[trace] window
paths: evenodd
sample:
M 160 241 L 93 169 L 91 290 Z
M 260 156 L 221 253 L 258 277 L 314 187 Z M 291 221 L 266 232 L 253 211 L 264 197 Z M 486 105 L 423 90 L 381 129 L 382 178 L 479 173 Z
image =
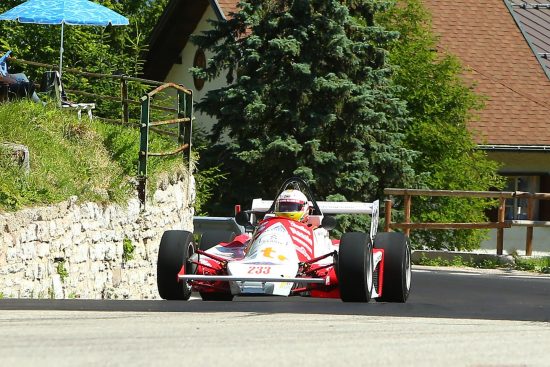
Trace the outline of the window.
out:
M 540 180 L 540 176 L 507 176 L 507 184 L 504 191 L 518 191 L 536 193 L 534 192 L 539 192 Z M 528 219 L 528 199 L 512 198 L 514 199 L 507 199 L 505 205 L 505 220 L 524 220 Z M 537 221 L 538 215 L 538 202 L 534 200 L 534 215 L 533 219 Z
M 205 68 L 206 66 L 206 60 L 204 52 L 202 49 L 197 49 L 196 53 L 195 54 L 193 63 L 193 67 L 200 68 Z M 194 83 L 195 89 L 199 91 L 203 88 L 205 81 L 204 79 L 194 77 L 193 79 Z

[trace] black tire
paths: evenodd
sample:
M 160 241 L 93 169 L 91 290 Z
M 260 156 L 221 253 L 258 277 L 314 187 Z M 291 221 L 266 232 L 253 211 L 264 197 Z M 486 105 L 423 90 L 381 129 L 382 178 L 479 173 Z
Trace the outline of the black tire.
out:
M 191 295 L 191 287 L 184 281 L 178 282 L 177 275 L 185 263 L 185 270 L 186 274 L 194 273 L 194 266 L 188 262 L 191 255 L 195 252 L 192 240 L 194 235 L 191 232 L 178 230 L 164 231 L 164 233 L 161 239 L 158 256 L 157 267 L 157 285 L 160 297 L 166 300 L 188 300 Z
M 404 303 L 408 298 L 410 292 L 412 272 L 411 269 L 411 252 L 408 237 L 399 232 L 383 232 L 377 234 L 374 241 L 375 248 L 384 250 L 384 277 L 383 281 L 382 296 L 376 301 L 389 302 L 397 302 Z
M 373 261 L 372 244 L 369 236 L 364 233 L 353 232 L 346 233 L 342 236 L 339 247 L 338 262 L 338 277 L 341 299 L 345 302 L 369 302 L 372 294 L 373 280 Z
M 203 233 L 199 244 L 199 248 L 204 251 L 205 251 L 213 247 L 222 242 L 231 242 L 235 237 L 235 233 L 231 231 L 221 230 L 212 230 Z
M 232 301 L 234 296 L 230 293 L 219 293 L 201 292 L 200 295 L 203 301 Z

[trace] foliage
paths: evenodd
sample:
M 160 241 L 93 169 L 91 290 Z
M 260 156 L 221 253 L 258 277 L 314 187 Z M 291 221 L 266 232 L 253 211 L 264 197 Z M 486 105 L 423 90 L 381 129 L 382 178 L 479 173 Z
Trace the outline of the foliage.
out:
M 121 202 L 126 200 L 133 187 L 129 178 L 135 176 L 139 147 L 139 130 L 103 123 L 97 120 L 92 123 L 86 120 L 78 121 L 75 114 L 27 101 L 0 104 L 0 142 L 10 142 L 27 146 L 30 154 L 30 173 L 26 175 L 4 154 L 0 155 L 0 165 L 2 172 L 0 179 L 0 209 L 13 210 L 37 204 L 53 203 L 65 200 L 74 195 L 78 196 L 80 200 Z M 150 187 L 155 187 L 154 179 L 161 172 L 181 170 L 183 165 L 180 157 L 153 160 L 149 173 L 152 179 Z M 151 137 L 150 144 L 151 149 L 161 151 L 174 147 L 174 142 L 156 134 Z
M 122 258 L 124 262 L 126 262 L 134 259 L 134 255 L 135 247 L 131 240 L 126 237 L 123 240 L 123 251 Z
M 442 266 L 446 267 L 450 266 L 455 267 L 466 267 L 488 269 L 504 268 L 524 271 L 528 271 L 542 273 L 550 273 L 550 257 L 521 257 L 513 253 L 514 263 L 512 264 L 507 263 L 505 264 L 501 263 L 498 258 L 482 258 L 477 260 L 468 254 L 464 254 L 455 256 L 450 260 L 444 259 L 440 256 L 436 257 L 428 257 L 423 253 L 418 260 L 414 261 L 414 265 L 433 266 Z
M 149 36 L 168 0 L 130 0 L 122 2 L 115 0 L 104 0 L 101 4 L 118 12 L 129 18 L 130 22 L 129 26 L 74 26 L 68 25 L 64 27 L 63 62 L 63 69 L 74 68 L 94 73 L 111 74 L 124 74 L 138 77 L 143 67 L 142 55 L 146 49 Z M 59 65 L 59 56 L 61 27 L 57 25 L 24 24 L 10 21 L 0 21 L 0 49 L 13 51 L 12 57 L 55 65 Z M 83 77 L 67 73 L 62 76 L 66 89 L 73 89 L 108 96 L 116 96 L 119 92 L 120 85 L 109 80 Z M 44 69 L 14 63 L 10 63 L 10 72 L 25 72 L 31 80 L 42 83 Z M 117 116 L 120 109 L 119 102 L 106 99 L 95 100 L 98 109 L 105 116 Z M 4 12 L 23 2 L 23 0 L 7 0 L 0 3 L 0 12 Z M 136 94 L 142 95 L 145 87 L 135 83 Z M 71 100 L 75 100 L 78 96 L 70 95 Z
M 444 259 L 440 257 L 433 258 L 429 258 L 423 254 L 422 255 L 419 260 L 413 263 L 417 265 L 432 266 L 455 267 L 466 267 L 488 269 L 494 269 L 502 267 L 501 263 L 496 259 L 487 258 L 479 260 L 474 260 L 474 258 L 470 256 L 466 255 L 459 256 L 455 256 L 450 260 Z
M 548 274 L 550 271 L 550 256 L 542 257 L 521 257 L 516 255 L 514 258 L 517 270 L 534 271 Z
M 104 0 L 100 3 L 128 17 L 130 26 L 105 27 L 85 26 L 65 26 L 64 33 L 63 69 L 76 68 L 84 71 L 106 74 L 124 74 L 139 77 L 143 64 L 142 56 L 152 30 L 169 0 L 130 0 L 126 1 Z M 101 171 L 94 171 L 92 180 L 105 178 L 105 184 L 115 190 L 108 192 L 108 200 L 118 200 L 125 196 L 129 188 L 128 177 L 136 174 L 139 132 L 135 127 L 121 126 L 94 121 L 93 128 L 103 142 L 95 144 L 105 150 L 103 157 L 108 157 L 119 166 L 113 169 L 108 168 L 105 177 Z M 0 47 L 4 52 L 11 48 L 13 57 L 48 64 L 59 64 L 60 26 L 48 25 L 24 24 L 2 21 L 0 25 Z M 53 186 L 40 182 L 44 176 L 34 172 L 25 180 L 16 169 L 8 176 L 17 182 L 14 188 L 6 176 L 0 180 L 0 207 L 15 209 L 22 206 L 61 200 L 71 194 L 77 195 L 83 199 L 104 200 L 106 195 L 94 196 L 85 190 L 86 186 L 79 189 L 80 182 L 76 181 L 73 188 L 69 189 L 61 187 L 57 193 Z M 120 96 L 119 81 L 84 77 L 64 71 L 63 81 L 66 91 L 72 89 L 105 96 Z M 150 157 L 148 188 L 154 189 L 158 172 L 184 169 L 177 157 L 173 159 Z M 96 105 L 95 115 L 114 119 L 120 115 L 120 102 L 102 98 L 94 101 Z M 213 170 L 199 173 L 197 199 L 199 203 L 209 195 L 208 188 L 214 184 L 216 175 L 212 176 Z M 10 62 L 10 72 L 25 72 L 32 81 L 43 83 L 43 69 Z M 173 150 L 175 143 L 151 133 L 150 149 L 157 151 Z M 142 96 L 149 87 L 133 82 L 129 86 L 130 99 Z M 23 2 L 23 0 L 8 0 L 0 4 L 1 13 Z M 72 174 L 74 164 L 81 164 L 87 168 L 87 162 L 72 162 L 68 170 L 59 171 L 55 169 L 50 171 L 63 176 Z M 138 115 L 140 108 L 130 105 L 130 118 Z M 169 119 L 152 110 L 152 120 Z M 159 98 L 154 101 L 158 105 L 165 105 L 172 101 Z M 78 101 L 79 97 L 69 93 L 69 100 Z M 13 119 L 7 118 L 1 123 L 14 124 Z M 44 139 L 39 131 L 34 140 Z M 33 155 L 37 149 L 32 146 Z M 90 97 L 84 97 L 90 103 Z
M 109 153 L 101 143 L 102 139 L 90 126 L 77 120 L 74 114 L 69 114 L 54 108 L 26 101 L 0 104 L 0 141 L 25 145 L 29 148 L 31 170 L 28 175 L 23 174 L 19 168 L 13 164 L 8 156 L 2 155 L 0 162 L 4 171 L 0 179 L 0 207 L 7 209 L 16 209 L 33 204 L 59 202 L 74 194 L 88 200 L 101 201 L 118 197 L 128 190 L 128 186 L 121 185 L 122 171 L 120 167 L 109 160 Z
M 197 194 L 194 205 L 195 215 L 201 215 L 206 216 L 209 214 L 206 210 L 205 205 L 210 200 L 219 184 L 226 179 L 227 175 L 221 172 L 219 166 L 203 167 L 199 161 L 198 157 L 208 149 L 208 140 L 205 132 L 203 129 L 194 127 L 193 136 L 194 159 L 196 166 L 194 172 L 194 177 L 196 186 Z
M 396 95 L 396 88 L 389 81 L 391 70 L 385 61 L 385 47 L 396 35 L 373 23 L 373 14 L 386 8 L 386 1 L 340 1 L 317 0 L 273 1 L 254 0 L 240 3 L 241 10 L 227 21 L 212 21 L 215 28 L 193 38 L 193 42 L 214 54 L 204 70 L 193 69 L 195 75 L 210 80 L 226 70 L 228 86 L 209 91 L 197 108 L 217 119 L 211 138 L 215 146 L 204 152 L 202 162 L 209 167 L 220 165 L 221 172 L 230 173 L 230 185 L 217 190 L 211 201 L 221 203 L 221 207 L 209 206 L 214 211 L 227 211 L 234 203 L 244 203 L 255 197 L 274 193 L 284 179 L 296 175 L 306 180 L 320 199 L 337 192 L 348 200 L 372 200 L 381 196 L 383 187 L 407 185 L 415 177 L 410 165 L 415 152 L 403 146 L 403 132 L 408 123 L 405 105 Z
M 59 275 L 62 282 L 65 282 L 65 280 L 69 275 L 68 271 L 65 267 L 65 260 L 63 260 L 58 262 L 57 261 L 57 265 L 56 270 L 58 275 Z
M 415 171 L 423 174 L 423 187 L 433 189 L 482 191 L 502 187 L 503 181 L 497 174 L 498 164 L 488 159 L 484 152 L 476 149 L 476 144 L 467 128 L 467 123 L 476 117 L 471 112 L 482 107 L 482 100 L 460 78 L 462 68 L 456 57 L 436 52 L 437 38 L 432 34 L 430 19 L 419 0 L 404 0 L 396 7 L 380 15 L 379 20 L 390 29 L 400 33 L 400 38 L 391 45 L 389 61 L 397 67 L 392 81 L 401 86 L 398 96 L 406 101 L 413 122 L 407 126 L 406 137 L 407 146 L 420 152 L 413 165 Z M 494 201 L 479 199 L 449 198 L 413 198 L 412 221 L 425 222 L 486 222 L 485 210 L 495 205 Z M 486 232 L 482 230 L 451 230 L 447 231 L 412 231 L 412 242 L 415 246 L 436 249 L 470 249 L 478 247 Z

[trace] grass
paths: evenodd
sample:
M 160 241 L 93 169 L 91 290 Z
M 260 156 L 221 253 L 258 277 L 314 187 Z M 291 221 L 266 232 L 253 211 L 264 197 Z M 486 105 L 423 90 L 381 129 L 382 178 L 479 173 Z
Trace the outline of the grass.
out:
M 498 261 L 498 259 L 483 259 L 479 261 L 474 260 L 472 257 L 464 256 L 456 256 L 451 260 L 447 260 L 440 257 L 434 258 L 429 258 L 424 255 L 422 255 L 420 259 L 413 263 L 417 265 L 452 267 L 466 267 L 488 269 L 492 269 L 503 268 L 516 270 L 529 271 L 550 274 L 550 257 L 525 257 L 513 256 L 514 260 L 514 264 L 503 264 Z
M 124 262 L 126 262 L 134 259 L 134 255 L 135 247 L 130 239 L 129 239 L 125 237 L 123 241 L 123 252 L 122 257 Z
M 6 150 L 0 150 L 0 211 L 16 210 L 35 205 L 57 203 L 75 195 L 82 201 L 107 202 L 124 202 L 134 190 L 132 182 L 137 173 L 137 163 L 139 147 L 139 129 L 103 123 L 98 120 L 91 122 L 84 118 L 79 122 L 74 111 L 63 111 L 53 106 L 44 106 L 26 100 L 0 104 L 0 143 L 7 142 L 25 145 L 29 148 L 30 162 L 30 172 L 27 176 L 14 164 Z M 167 158 L 150 158 L 148 166 L 149 188 L 155 188 L 157 173 L 178 170 L 185 170 L 181 156 Z M 151 134 L 149 146 L 152 151 L 171 151 L 177 145 L 171 140 L 155 134 Z
M 414 264 L 421 265 L 430 266 L 461 267 L 481 268 L 488 269 L 493 269 L 503 267 L 496 259 L 484 259 L 480 261 L 476 261 L 471 257 L 466 258 L 461 256 L 456 256 L 451 260 L 447 260 L 440 257 L 435 258 L 431 259 L 422 254 L 421 258 Z
M 528 258 L 524 257 L 520 258 L 518 257 L 514 259 L 516 264 L 516 269 L 521 270 L 528 271 L 532 271 L 550 274 L 550 257 Z

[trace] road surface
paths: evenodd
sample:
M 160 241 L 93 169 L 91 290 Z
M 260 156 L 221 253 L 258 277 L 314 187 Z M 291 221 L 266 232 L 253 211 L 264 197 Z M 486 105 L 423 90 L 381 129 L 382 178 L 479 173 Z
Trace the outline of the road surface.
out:
M 337 300 L 324 300 L 301 297 L 285 298 L 238 298 L 232 302 L 205 302 L 195 299 L 188 302 L 148 301 L 54 300 L 0 300 L 0 357 L 4 366 L 122 366 L 183 365 L 206 366 L 295 366 L 342 365 L 359 366 L 378 365 L 395 366 L 550 366 L 550 278 L 517 273 L 464 271 L 455 269 L 416 268 L 413 273 L 413 287 L 409 302 L 402 304 L 371 303 L 367 304 L 345 304 Z

